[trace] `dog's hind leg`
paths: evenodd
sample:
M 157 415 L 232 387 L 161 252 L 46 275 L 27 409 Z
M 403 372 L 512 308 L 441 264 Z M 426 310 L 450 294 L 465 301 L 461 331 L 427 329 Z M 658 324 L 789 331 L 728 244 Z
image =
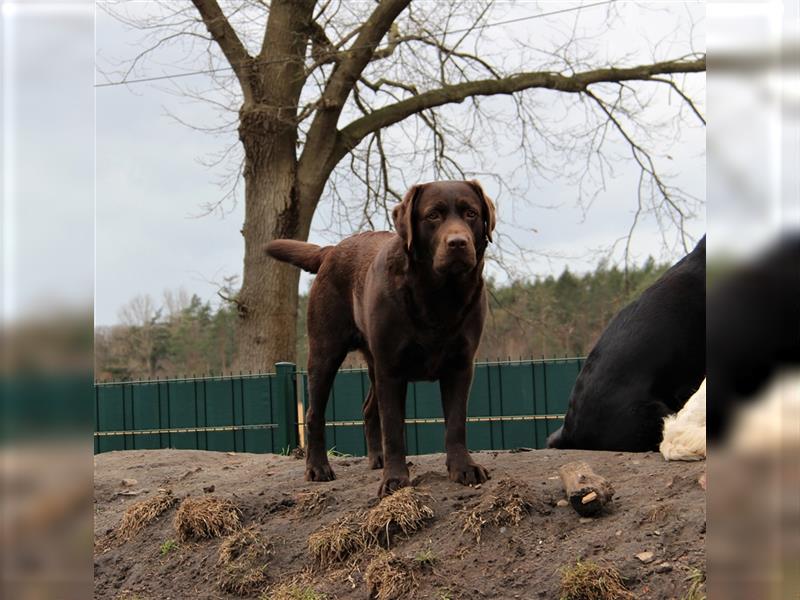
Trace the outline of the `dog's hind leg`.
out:
M 353 346 L 355 331 L 349 307 L 327 283 L 321 273 L 312 285 L 309 297 L 308 322 L 309 355 L 308 366 L 309 404 L 306 415 L 307 449 L 305 478 L 309 481 L 328 481 L 336 478 L 329 462 L 325 441 L 325 410 L 333 383 L 337 372 L 348 352 Z
M 365 436 L 367 444 L 368 462 L 370 469 L 381 469 L 383 466 L 383 454 L 381 432 L 381 425 L 378 402 L 377 400 L 374 371 L 371 358 L 365 356 L 368 362 L 368 370 L 370 382 L 370 387 L 363 405 L 364 423 Z
M 306 468 L 305 477 L 307 481 L 328 481 L 336 478 L 328 460 L 325 439 L 325 411 L 331 388 L 338 369 L 346 356 L 347 352 L 346 347 L 336 350 L 329 349 L 315 341 L 309 335 L 308 383 L 309 389 L 309 404 L 305 418 L 305 423 L 307 439 Z

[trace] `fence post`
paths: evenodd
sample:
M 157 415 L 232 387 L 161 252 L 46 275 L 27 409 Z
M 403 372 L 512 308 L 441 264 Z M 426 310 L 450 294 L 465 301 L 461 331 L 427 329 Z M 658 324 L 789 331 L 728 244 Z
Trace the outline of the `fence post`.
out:
M 296 367 L 295 363 L 285 362 L 280 362 L 275 364 L 276 377 L 274 389 L 275 395 L 273 399 L 273 413 L 277 427 L 274 439 L 279 451 L 287 448 L 290 450 L 297 446 L 296 404 L 294 386 L 294 378 Z

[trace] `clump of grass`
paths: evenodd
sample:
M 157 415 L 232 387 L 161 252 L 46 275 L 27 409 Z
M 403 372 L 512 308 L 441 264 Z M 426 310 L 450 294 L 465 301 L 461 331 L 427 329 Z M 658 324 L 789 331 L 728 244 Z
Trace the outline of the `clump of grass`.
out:
M 600 564 L 590 561 L 578 561 L 574 566 L 561 568 L 560 600 L 634 600 L 635 596 L 625 587 L 621 576 L 617 569 L 609 564 Z
M 686 593 L 682 598 L 682 600 L 705 600 L 707 596 L 703 592 L 703 585 L 705 581 L 705 574 L 700 570 L 696 568 L 693 568 L 690 573 L 684 580 L 690 583 Z
M 301 584 L 295 581 L 280 584 L 264 593 L 259 600 L 327 600 L 327 596 L 308 585 Z
M 317 515 L 324 511 L 332 501 L 332 497 L 325 491 L 321 490 L 315 490 L 317 491 L 302 492 L 296 497 L 295 512 L 307 517 Z
M 540 501 L 536 499 L 531 489 L 525 484 L 509 479 L 504 479 L 499 482 L 492 492 L 488 494 L 471 510 L 465 509 L 462 531 L 472 534 L 479 543 L 484 528 L 491 525 L 497 527 L 518 525 L 524 517 L 536 510 L 540 512 L 545 512 Z
M 418 585 L 413 566 L 409 561 L 397 556 L 392 552 L 384 551 L 371 560 L 365 571 L 365 579 L 371 598 L 378 600 L 392 600 L 413 597 L 413 592 Z
M 174 497 L 170 491 L 167 491 L 146 499 L 137 502 L 129 507 L 124 514 L 114 533 L 116 538 L 121 541 L 126 541 L 131 539 L 149 524 L 153 522 L 162 514 L 177 503 L 178 499 Z
M 309 551 L 319 565 L 326 566 L 346 560 L 349 556 L 366 548 L 367 542 L 362 527 L 365 515 L 362 511 L 345 515 L 314 533 L 309 537 L 308 542 Z
M 348 458 L 353 456 L 350 454 L 341 452 L 336 450 L 335 447 L 333 447 L 329 449 L 328 448 L 327 453 L 328 457 L 343 458 Z
M 200 498 L 187 498 L 180 504 L 175 519 L 175 527 L 181 541 L 205 539 L 224 536 L 233 533 L 241 528 L 241 511 L 231 500 L 210 496 L 205 496 Z
M 430 495 L 411 487 L 406 487 L 382 499 L 379 504 L 368 511 L 359 511 L 348 514 L 311 535 L 308 541 L 309 550 L 320 566 L 327 566 L 344 561 L 352 555 L 367 548 L 382 545 L 389 546 L 394 537 L 401 534 L 407 535 L 421 528 L 427 520 L 434 516 L 434 512 L 425 502 L 433 498 Z
M 434 552 L 429 548 L 420 551 L 414 556 L 414 560 L 419 566 L 428 567 L 433 566 L 438 560 L 438 558 Z
M 262 588 L 268 582 L 267 565 L 273 550 L 271 543 L 258 534 L 255 526 L 251 526 L 246 529 L 242 529 L 224 539 L 220 546 L 218 563 L 222 568 L 217 580 L 217 585 L 221 591 L 241 596 L 250 595 Z
M 160 548 L 160 552 L 162 556 L 167 554 L 174 550 L 177 550 L 178 544 L 174 539 L 168 539 L 161 544 Z
M 430 495 L 413 487 L 405 487 L 382 499 L 378 505 L 369 510 L 363 525 L 364 533 L 370 541 L 389 547 L 393 537 L 399 534 L 407 535 L 421 528 L 427 520 L 434 516 L 434 511 L 425 503 L 433 499 Z

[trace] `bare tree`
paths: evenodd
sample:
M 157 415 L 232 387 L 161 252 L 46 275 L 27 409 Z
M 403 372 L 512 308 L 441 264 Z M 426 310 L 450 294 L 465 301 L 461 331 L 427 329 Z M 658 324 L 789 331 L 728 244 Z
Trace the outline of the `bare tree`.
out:
M 298 269 L 265 257 L 263 246 L 273 238 L 307 239 L 313 217 L 326 190 L 334 221 L 344 222 L 350 231 L 387 222 L 388 206 L 415 179 L 402 171 L 404 165 L 424 162 L 438 178 L 464 177 L 471 162 L 471 175 L 492 176 L 473 167 L 497 137 L 518 136 L 520 163 L 545 172 L 548 167 L 533 153 L 533 138 L 561 154 L 561 174 L 579 178 L 585 203 L 590 204 L 609 163 L 607 138 L 622 139 L 641 171 L 639 213 L 649 211 L 685 238 L 684 222 L 693 210 L 693 199 L 670 185 L 648 147 L 648 131 L 639 114 L 658 87 L 678 98 L 675 118 L 687 113 L 702 120 L 702 115 L 683 87 L 684 75 L 705 71 L 705 54 L 656 57 L 646 65 L 604 64 L 592 49 L 583 49 L 574 30 L 566 33 L 562 44 L 544 51 L 521 39 L 513 52 L 487 52 L 481 40 L 486 29 L 504 22 L 491 21 L 493 2 L 470 1 L 412 4 L 410 0 L 382 0 L 373 4 L 340 0 L 237 0 L 222 5 L 216 0 L 192 0 L 192 5 L 163 2 L 145 18 L 125 5 L 105 6 L 117 18 L 146 32 L 151 43 L 127 63 L 119 83 L 135 80 L 144 59 L 166 43 L 188 40 L 188 53 L 200 51 L 208 62 L 204 72 L 212 87 L 177 87 L 178 93 L 213 103 L 220 111 L 221 125 L 205 128 L 218 133 L 235 126 L 239 141 L 222 152 L 218 160 L 231 160 L 241 148 L 245 209 L 242 289 L 234 299 L 238 310 L 238 368 L 262 369 L 295 356 Z M 542 103 L 566 97 L 582 106 L 585 117 L 580 123 L 545 124 L 538 116 Z M 488 96 L 507 96 L 512 107 L 504 116 L 481 100 Z M 609 1 L 588 6 L 603 6 L 609 20 L 615 16 L 615 5 Z M 548 89 L 552 95 L 545 101 L 535 91 Z M 234 194 L 239 179 L 236 171 L 229 187 Z M 183 80 L 173 76 L 167 79 L 172 86 Z
M 121 323 L 128 331 L 126 355 L 131 364 L 132 369 L 153 378 L 156 374 L 160 357 L 158 323 L 163 311 L 156 306 L 152 298 L 148 295 L 138 295 L 120 309 L 119 316 Z

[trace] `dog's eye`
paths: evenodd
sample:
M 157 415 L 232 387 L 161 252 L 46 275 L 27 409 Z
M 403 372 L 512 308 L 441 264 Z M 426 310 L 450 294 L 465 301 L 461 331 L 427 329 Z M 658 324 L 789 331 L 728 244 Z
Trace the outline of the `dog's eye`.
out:
M 478 212 L 472 209 L 468 209 L 465 214 L 467 218 L 472 219 L 477 218 L 478 216 Z
M 439 220 L 441 214 L 437 211 L 432 211 L 426 215 L 426 219 L 430 221 L 435 221 Z

